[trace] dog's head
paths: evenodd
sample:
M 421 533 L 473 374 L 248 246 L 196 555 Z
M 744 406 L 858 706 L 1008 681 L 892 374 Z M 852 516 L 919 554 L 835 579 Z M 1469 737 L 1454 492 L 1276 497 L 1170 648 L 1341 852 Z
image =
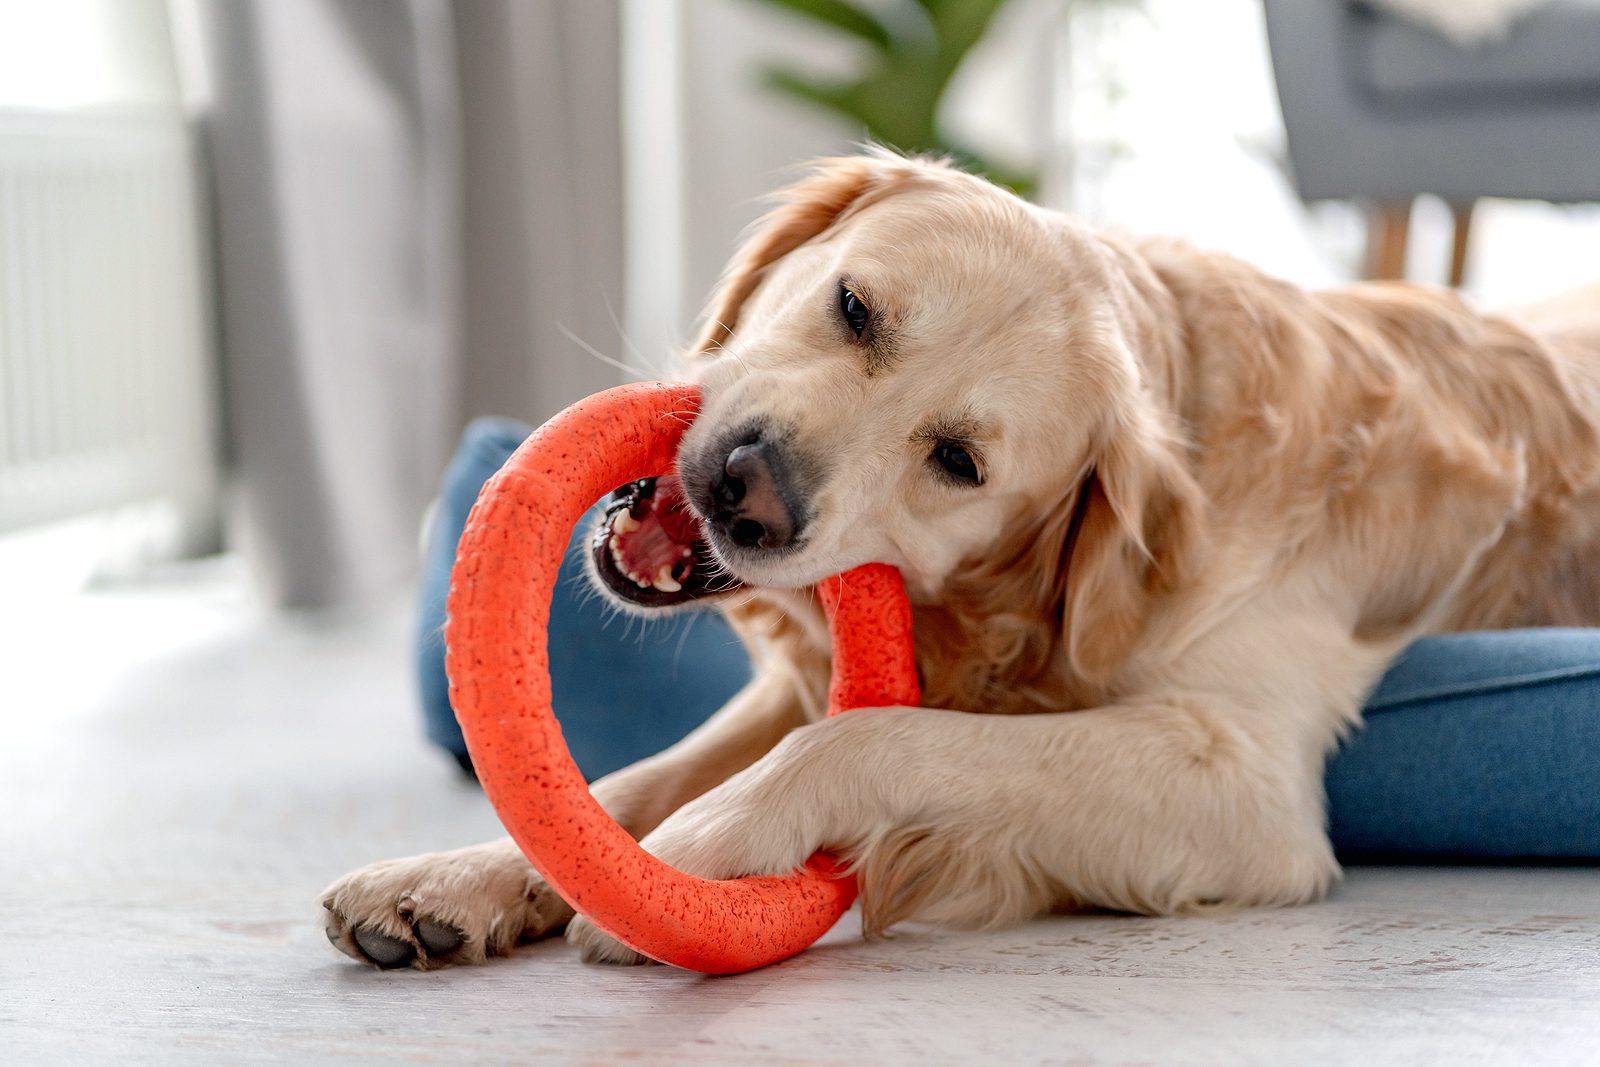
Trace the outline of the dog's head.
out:
M 1126 254 L 1065 219 L 940 163 L 875 154 L 824 161 L 789 190 L 736 256 L 715 295 L 689 365 L 703 392 L 701 413 L 683 438 L 677 476 L 625 490 L 596 539 L 596 565 L 608 589 L 629 606 L 667 606 L 740 586 L 801 587 L 870 560 L 897 565 L 916 599 L 935 602 L 955 575 L 976 566 L 997 574 L 997 586 L 1081 616 L 1069 629 L 1072 654 L 1082 670 L 1095 670 L 1098 645 L 1127 638 L 1156 568 L 1175 569 L 1184 509 L 1194 495 L 1141 359 Z

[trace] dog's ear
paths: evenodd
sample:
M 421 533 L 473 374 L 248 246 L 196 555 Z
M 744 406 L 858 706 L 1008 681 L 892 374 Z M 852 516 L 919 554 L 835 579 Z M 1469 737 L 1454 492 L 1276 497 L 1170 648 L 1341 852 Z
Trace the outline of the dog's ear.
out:
M 699 336 L 690 351 L 694 354 L 713 350 L 723 345 L 736 327 L 742 305 L 757 288 L 766 269 L 780 258 L 823 233 L 850 213 L 876 201 L 940 163 L 898 157 L 885 151 L 865 155 L 827 159 L 816 162 L 806 176 L 776 195 L 777 206 L 757 222 L 722 277 L 705 312 Z
M 1200 491 L 1184 459 L 1181 446 L 1146 402 L 1114 421 L 1096 451 L 1093 468 L 1079 489 L 1074 526 L 1065 553 L 1064 638 L 1069 659 L 1076 674 L 1095 684 L 1107 683 L 1143 633 L 1153 601 L 1190 579 L 1199 554 L 1203 514 Z

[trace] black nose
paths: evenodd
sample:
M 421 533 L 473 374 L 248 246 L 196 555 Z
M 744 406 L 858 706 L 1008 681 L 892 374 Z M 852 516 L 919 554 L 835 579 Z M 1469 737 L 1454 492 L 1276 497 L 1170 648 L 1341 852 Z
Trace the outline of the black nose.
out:
M 710 480 L 710 493 L 716 509 L 712 516 L 712 523 L 733 542 L 743 548 L 780 549 L 790 544 L 798 531 L 795 511 L 790 502 L 792 495 L 780 449 L 774 443 L 759 439 L 732 447 Z

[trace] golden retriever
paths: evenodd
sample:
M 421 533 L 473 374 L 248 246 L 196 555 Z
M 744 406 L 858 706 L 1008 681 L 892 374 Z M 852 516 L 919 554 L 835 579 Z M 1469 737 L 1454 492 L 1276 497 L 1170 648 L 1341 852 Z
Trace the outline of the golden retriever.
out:
M 688 872 L 715 878 L 788 871 L 822 847 L 856 864 L 869 936 L 904 918 L 985 927 L 1052 909 L 1090 906 L 1153 914 L 1316 900 L 1339 874 L 1325 831 L 1323 764 L 1392 657 L 1419 634 L 1455 629 L 1600 622 L 1600 292 L 1515 316 L 1479 314 L 1452 294 L 1390 284 L 1310 294 L 1220 254 L 1099 233 L 939 163 L 879 153 L 824 161 L 785 194 L 730 265 L 687 362 L 705 401 L 681 448 L 677 475 L 622 491 L 595 540 L 595 576 L 618 601 L 642 611 L 716 598 L 747 639 L 758 673 L 738 697 L 679 745 L 593 784 L 600 803 L 653 852 Z M 589 959 L 637 960 L 566 908 L 508 841 L 368 866 L 334 883 L 324 896 L 329 939 L 362 961 L 420 968 L 476 961 L 565 926 Z M 829 653 L 811 583 L 872 559 L 900 567 L 912 595 L 927 708 L 878 710 L 821 720 Z

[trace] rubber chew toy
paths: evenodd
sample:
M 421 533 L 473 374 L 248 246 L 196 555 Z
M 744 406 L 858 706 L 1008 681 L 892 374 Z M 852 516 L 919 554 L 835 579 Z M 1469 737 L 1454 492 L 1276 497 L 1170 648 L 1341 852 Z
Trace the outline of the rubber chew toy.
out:
M 856 885 L 820 853 L 798 875 L 714 881 L 690 877 L 649 855 L 598 806 L 568 752 L 551 709 L 546 634 L 554 582 L 573 527 L 594 502 L 620 484 L 672 471 L 679 439 L 699 406 L 696 387 L 673 382 L 622 386 L 588 398 L 563 411 L 530 436 L 482 492 L 465 526 L 452 576 L 446 635 L 451 696 L 480 780 L 503 823 L 543 878 L 576 909 L 617 940 L 658 961 L 706 973 L 739 973 L 795 955 L 827 932 L 855 899 Z M 829 713 L 860 707 L 917 705 L 920 701 L 911 643 L 911 615 L 897 571 L 870 564 L 829 580 L 819 588 L 835 644 Z

